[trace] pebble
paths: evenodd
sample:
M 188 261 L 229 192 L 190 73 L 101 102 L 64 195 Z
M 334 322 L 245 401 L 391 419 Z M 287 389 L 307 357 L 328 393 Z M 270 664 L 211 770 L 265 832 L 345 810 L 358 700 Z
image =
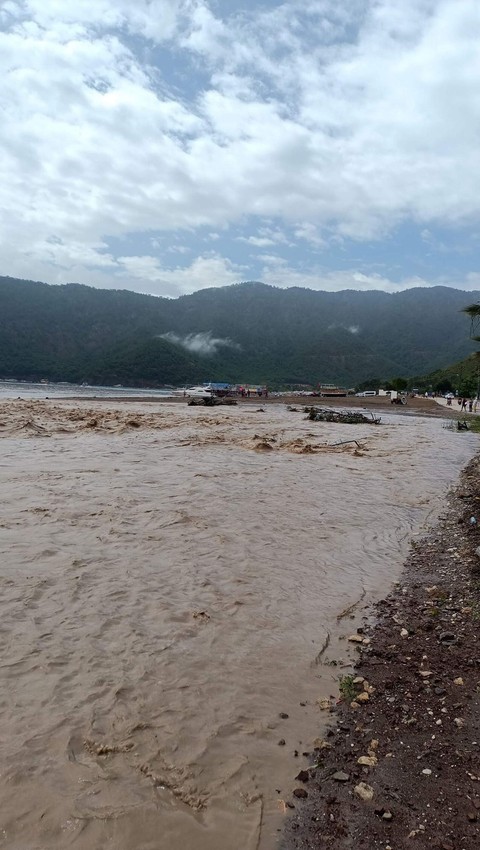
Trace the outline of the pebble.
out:
M 432 774 L 432 770 L 427 768 L 426 768 L 422 770 L 422 774 L 426 776 L 430 776 Z
M 360 756 L 357 761 L 357 764 L 364 766 L 370 767 L 374 767 L 377 763 L 378 761 L 376 757 L 377 756 Z
M 408 637 L 409 633 L 407 629 L 403 628 L 402 628 L 400 633 L 401 637 Z
M 356 700 L 356 701 L 361 703 L 369 700 L 369 694 L 365 691 L 357 695 Z
M 279 717 L 282 719 L 288 719 L 289 717 L 289 715 L 288 714 L 284 712 L 280 712 Z
M 354 792 L 362 801 L 366 802 L 370 802 L 373 798 L 374 794 L 374 790 L 371 786 L 363 782 L 359 782 L 354 788 Z
M 314 749 L 318 750 L 327 749 L 332 749 L 333 745 L 325 740 L 320 738 L 316 738 L 313 743 Z
M 454 684 L 458 686 L 463 686 L 464 684 L 462 677 L 456 677 L 458 678 L 454 679 Z
M 348 637 L 348 641 L 353 642 L 359 643 L 363 643 L 363 637 L 359 634 L 355 634 Z
M 332 779 L 338 782 L 345 782 L 349 781 L 350 778 L 349 774 L 348 774 L 343 771 L 337 771 L 332 775 Z
M 296 775 L 295 779 L 302 782 L 308 782 L 310 778 L 309 772 L 306 770 L 301 770 L 297 776 Z
M 296 798 L 303 799 L 304 799 L 308 797 L 308 793 L 305 789 L 301 788 L 296 788 L 293 790 L 293 794 Z
M 445 644 L 452 645 L 456 643 L 457 643 L 457 639 L 456 635 L 452 632 L 446 632 L 440 633 L 439 638 L 440 642 Z

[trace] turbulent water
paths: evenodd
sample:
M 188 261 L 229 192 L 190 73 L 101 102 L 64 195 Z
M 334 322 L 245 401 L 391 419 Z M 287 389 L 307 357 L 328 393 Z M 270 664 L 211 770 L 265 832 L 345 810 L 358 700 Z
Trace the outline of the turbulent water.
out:
M 380 427 L 313 423 L 277 404 L 257 412 L 254 407 L 204 409 L 173 405 L 123 406 L 5 402 L 0 409 L 0 466 L 3 512 L 0 524 L 1 756 L 0 797 L 2 808 L 0 846 L 22 850 L 52 850 L 58 848 L 142 850 L 274 850 L 295 777 L 324 721 L 315 700 L 339 692 L 337 679 L 349 654 L 344 637 L 360 622 L 364 604 L 384 594 L 399 575 L 409 538 L 433 518 L 447 489 L 476 448 L 475 437 L 444 429 L 442 420 L 385 416 Z M 363 598 L 352 620 L 337 615 Z M 359 442 L 336 446 L 331 443 L 354 439 Z
M 140 397 L 144 396 L 153 397 L 168 397 L 172 396 L 172 391 L 167 390 L 121 387 L 110 387 L 78 385 L 67 383 L 41 383 L 19 382 L 11 380 L 0 381 L 0 399 L 14 399 L 18 398 L 27 399 L 56 399 L 74 397 L 116 398 L 121 397 L 129 398 L 129 396 Z

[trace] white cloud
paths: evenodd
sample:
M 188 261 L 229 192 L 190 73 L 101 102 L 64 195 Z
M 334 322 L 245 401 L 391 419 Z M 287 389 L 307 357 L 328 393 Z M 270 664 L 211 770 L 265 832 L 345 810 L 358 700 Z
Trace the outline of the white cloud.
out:
M 202 332 L 188 335 L 183 337 L 173 332 L 168 332 L 159 337 L 168 340 L 180 346 L 193 353 L 205 356 L 209 356 L 217 354 L 218 350 L 223 347 L 236 348 L 240 347 L 238 344 L 227 338 L 219 338 L 213 337 L 211 332 Z
M 268 237 L 259 237 L 252 236 L 248 237 L 237 237 L 237 240 L 251 245 L 254 247 L 263 248 L 275 245 L 275 241 Z
M 21 19 L 35 22 L 41 27 L 57 32 L 59 27 L 77 27 L 79 23 L 89 29 L 98 28 L 105 30 L 125 28 L 135 34 L 140 34 L 157 42 L 161 42 L 172 37 L 184 17 L 189 17 L 194 9 L 203 3 L 186 0 L 116 0 L 75 0 L 75 4 L 64 0 L 22 0 L 16 4 L 16 15 Z
M 284 231 L 278 228 L 264 227 L 260 227 L 257 232 L 258 235 L 251 235 L 247 237 L 242 236 L 236 237 L 236 240 L 259 248 L 263 248 L 281 244 L 287 245 L 291 245 Z
M 414 287 L 426 287 L 443 283 L 447 286 L 446 281 L 429 281 L 416 276 L 408 277 L 397 281 L 381 275 L 372 273 L 366 274 L 355 269 L 328 271 L 318 268 L 309 269 L 303 272 L 291 267 L 284 261 L 277 257 L 263 256 L 265 264 L 261 274 L 261 280 L 268 284 L 285 288 L 290 286 L 329 291 L 338 291 L 352 289 L 365 291 L 370 290 L 377 290 L 389 292 L 395 292 Z M 450 281 L 448 285 L 456 285 Z M 350 329 L 352 333 L 356 332 Z
M 119 273 L 131 281 L 137 281 L 133 288 L 138 289 L 140 280 L 145 285 L 142 291 L 151 292 L 159 291 L 163 294 L 174 297 L 186 293 L 206 288 L 222 286 L 238 282 L 242 277 L 242 267 L 236 266 L 227 259 L 212 253 L 197 258 L 188 266 L 184 267 L 178 266 L 171 268 L 161 266 L 157 258 L 150 256 L 129 256 L 119 257 L 117 267 Z
M 294 232 L 295 237 L 305 241 L 315 248 L 325 248 L 328 244 L 325 238 L 321 234 L 318 227 L 314 223 L 306 221 L 297 225 Z
M 207 285 L 221 285 L 235 281 L 244 270 L 219 255 L 198 257 L 188 268 L 168 268 L 158 242 L 157 256 L 118 256 L 108 247 L 110 238 L 127 234 L 193 230 L 205 225 L 213 232 L 251 219 L 280 221 L 279 227 L 253 229 L 245 243 L 258 249 L 290 244 L 281 221 L 312 254 L 309 270 L 281 265 L 277 282 L 316 281 L 314 253 L 327 250 L 330 238 L 380 239 L 402 221 L 416 222 L 426 233 L 439 223 L 448 228 L 478 222 L 480 211 L 480 51 L 480 5 L 477 0 L 360 0 L 342 4 L 328 0 L 295 0 L 229 15 L 227 2 L 210 3 L 204 0 L 19 0 L 7 0 L 0 9 L 0 154 L 0 232 L 4 271 L 58 282 L 67 274 L 109 286 L 133 281 L 169 294 Z M 387 278 L 344 274 L 354 288 L 399 287 Z
M 350 333 L 354 335 L 358 334 L 361 331 L 360 326 L 356 325 L 351 325 L 347 326 L 342 324 L 335 324 L 335 323 L 328 326 L 328 330 L 335 330 L 336 328 L 340 328 L 346 330 Z

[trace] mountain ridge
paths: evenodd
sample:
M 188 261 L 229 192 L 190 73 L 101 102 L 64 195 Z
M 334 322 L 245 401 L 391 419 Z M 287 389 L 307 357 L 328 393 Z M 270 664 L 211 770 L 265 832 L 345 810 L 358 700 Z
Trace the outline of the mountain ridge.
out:
M 281 289 L 255 280 L 223 287 L 212 287 L 173 299 L 121 290 L 104 290 L 78 283 L 55 285 L 0 276 L 0 377 L 8 378 L 63 380 L 157 386 L 213 379 L 268 384 L 314 384 L 323 381 L 352 385 L 368 379 L 427 374 L 464 358 L 472 351 L 468 319 L 461 310 L 480 296 L 480 292 L 466 292 L 448 287 L 414 288 L 397 292 L 344 290 L 333 292 L 296 287 Z

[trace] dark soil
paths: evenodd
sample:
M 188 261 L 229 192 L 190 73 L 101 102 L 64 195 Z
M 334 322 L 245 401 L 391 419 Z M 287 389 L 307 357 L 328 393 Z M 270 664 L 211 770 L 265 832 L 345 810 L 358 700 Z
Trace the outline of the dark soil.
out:
M 307 848 L 421 850 L 426 847 L 447 850 L 480 850 L 480 559 L 475 550 L 480 544 L 480 458 L 474 459 L 463 473 L 460 485 L 450 498 L 447 512 L 427 539 L 413 546 L 400 583 L 386 600 L 378 605 L 376 625 L 364 629 L 371 643 L 359 644 L 360 657 L 354 674 L 341 688 L 346 698 L 331 704 L 331 726 L 322 744 L 319 740 L 312 766 L 297 784 L 307 792 L 307 799 L 295 798 L 289 803 L 295 809 L 286 826 L 280 850 L 303 850 Z M 359 783 L 365 783 L 374 794 L 370 802 L 357 797 Z M 363 766 L 357 762 L 362 755 L 373 761 L 373 766 Z M 369 694 L 365 702 L 350 701 L 361 692 Z M 354 676 L 367 682 L 353 684 Z

